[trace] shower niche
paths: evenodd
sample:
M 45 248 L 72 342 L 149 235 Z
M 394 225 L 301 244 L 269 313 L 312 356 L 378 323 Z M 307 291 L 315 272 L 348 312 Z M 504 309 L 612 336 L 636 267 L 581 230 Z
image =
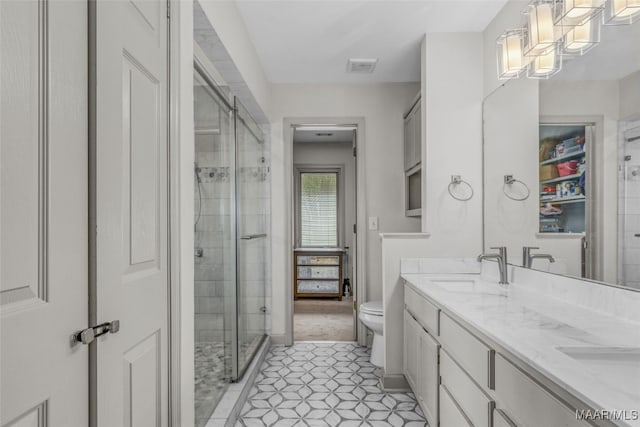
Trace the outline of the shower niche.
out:
M 195 403 L 196 426 L 204 426 L 230 383 L 240 379 L 265 337 L 266 287 L 268 235 L 269 169 L 266 159 L 265 138 L 260 128 L 237 99 L 230 96 L 227 88 L 216 86 L 203 69 L 196 66 L 194 77 L 195 156 L 194 171 L 194 223 Z

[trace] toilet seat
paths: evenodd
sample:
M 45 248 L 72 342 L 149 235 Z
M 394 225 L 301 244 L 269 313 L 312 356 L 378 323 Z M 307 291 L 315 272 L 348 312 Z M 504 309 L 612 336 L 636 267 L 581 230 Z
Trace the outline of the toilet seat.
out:
M 366 302 L 360 305 L 360 312 L 363 313 L 372 315 L 381 316 L 383 315 L 383 309 L 382 302 L 380 301 L 373 301 L 369 302 Z

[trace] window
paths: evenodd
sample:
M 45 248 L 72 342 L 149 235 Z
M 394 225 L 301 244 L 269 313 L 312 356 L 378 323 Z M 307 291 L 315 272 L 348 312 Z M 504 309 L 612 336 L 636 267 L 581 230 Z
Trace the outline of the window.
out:
M 318 169 L 314 170 L 298 169 L 297 190 L 297 242 L 300 247 L 338 247 L 340 243 L 340 228 L 341 230 L 339 193 L 340 177 L 340 169 Z

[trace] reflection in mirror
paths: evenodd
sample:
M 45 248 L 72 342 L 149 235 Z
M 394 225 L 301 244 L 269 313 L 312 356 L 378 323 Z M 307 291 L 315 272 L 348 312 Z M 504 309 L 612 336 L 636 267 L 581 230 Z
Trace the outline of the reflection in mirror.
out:
M 484 216 L 485 247 L 507 245 L 511 264 L 524 265 L 531 263 L 532 268 L 591 279 L 640 289 L 640 22 L 629 26 L 603 26 L 601 34 L 601 42 L 584 56 L 563 58 L 562 70 L 547 80 L 515 79 L 509 81 L 486 98 L 483 106 L 484 130 Z M 531 196 L 521 201 L 516 200 L 521 188 L 504 185 L 504 175 L 512 175 L 531 189 Z M 523 256 L 523 247 L 534 247 L 528 250 L 531 257 Z

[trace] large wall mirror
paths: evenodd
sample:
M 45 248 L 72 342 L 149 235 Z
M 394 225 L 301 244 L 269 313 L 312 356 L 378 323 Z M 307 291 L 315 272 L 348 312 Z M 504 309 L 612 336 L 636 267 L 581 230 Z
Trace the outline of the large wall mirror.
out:
M 531 268 L 640 289 L 640 21 L 632 25 L 602 27 L 601 42 L 582 57 L 563 57 L 562 70 L 545 81 L 522 77 L 508 81 L 486 97 L 483 105 L 484 135 L 484 250 L 494 246 L 508 246 L 509 263 L 520 265 L 530 263 Z M 529 251 L 533 258 L 523 257 L 523 247 L 534 247 Z

